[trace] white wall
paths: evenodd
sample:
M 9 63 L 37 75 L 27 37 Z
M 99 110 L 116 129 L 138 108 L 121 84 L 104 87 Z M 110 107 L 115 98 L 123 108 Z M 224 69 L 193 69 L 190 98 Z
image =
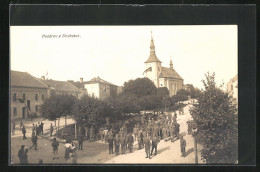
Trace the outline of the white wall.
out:
M 92 96 L 94 92 L 94 97 L 99 98 L 100 98 L 100 94 L 99 83 L 94 83 L 92 84 L 85 84 L 84 86 L 87 91 L 88 95 L 91 96 Z

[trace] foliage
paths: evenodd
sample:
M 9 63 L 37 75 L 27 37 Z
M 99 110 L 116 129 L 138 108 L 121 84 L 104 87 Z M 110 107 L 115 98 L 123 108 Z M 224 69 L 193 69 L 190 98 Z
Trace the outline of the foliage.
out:
M 203 145 L 203 149 L 201 153 L 202 158 L 206 160 L 207 163 L 235 163 L 237 160 L 238 122 L 237 109 L 232 103 L 232 99 L 228 95 L 228 93 L 224 92 L 218 87 L 216 86 L 215 79 L 215 74 L 206 73 L 206 80 L 202 80 L 205 88 L 202 92 L 202 94 L 198 97 L 198 101 L 190 111 L 195 123 L 197 124 L 198 137 Z
M 157 88 L 157 95 L 160 97 L 166 98 L 169 97 L 169 91 L 167 87 L 161 87 Z
M 60 117 L 65 116 L 71 115 L 73 107 L 73 105 L 76 99 L 74 96 L 70 95 L 58 95 L 54 94 L 47 98 L 45 99 L 43 103 L 40 107 L 40 112 L 43 116 L 44 117 L 50 120 L 55 120 Z
M 151 95 L 156 94 L 157 90 L 156 86 L 154 84 L 150 79 L 146 78 L 138 78 L 134 80 L 129 80 L 129 81 L 124 83 L 123 92 L 124 93 L 130 95 L 132 94 L 138 96 L 136 97 L 141 97 L 147 95 Z

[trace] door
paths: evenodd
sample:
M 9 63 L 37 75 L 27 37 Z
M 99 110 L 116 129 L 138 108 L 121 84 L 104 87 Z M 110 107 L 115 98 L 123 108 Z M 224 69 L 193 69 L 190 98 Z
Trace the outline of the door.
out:
M 26 108 L 27 107 L 23 107 L 22 110 L 22 118 L 24 119 L 25 118 Z

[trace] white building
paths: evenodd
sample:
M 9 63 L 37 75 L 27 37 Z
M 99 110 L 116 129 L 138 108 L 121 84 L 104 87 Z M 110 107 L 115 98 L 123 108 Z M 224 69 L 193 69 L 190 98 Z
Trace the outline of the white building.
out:
M 150 55 L 148 59 L 145 62 L 145 69 L 144 74 L 145 72 L 145 77 L 149 78 L 152 82 L 153 81 L 156 87 L 167 87 L 171 96 L 176 95 L 177 91 L 181 89 L 183 87 L 183 83 L 184 81 L 177 72 L 173 69 L 173 64 L 171 59 L 170 62 L 170 68 L 163 67 L 161 66 L 161 62 L 157 57 L 155 52 L 155 48 L 154 41 L 152 35 L 151 36 Z
M 230 95 L 232 95 L 233 99 L 234 97 L 234 102 L 237 103 L 238 103 L 238 75 L 237 75 L 231 79 L 227 84 L 227 90 Z

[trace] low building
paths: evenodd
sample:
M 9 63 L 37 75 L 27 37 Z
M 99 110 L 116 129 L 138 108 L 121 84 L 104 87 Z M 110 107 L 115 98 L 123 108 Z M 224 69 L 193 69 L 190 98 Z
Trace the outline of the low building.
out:
M 39 111 L 39 107 L 43 102 L 43 100 L 47 97 L 49 97 L 48 91 L 48 87 L 38 79 L 26 72 L 22 72 L 16 71 L 11 70 L 10 75 L 10 107 L 10 109 L 11 119 L 20 118 L 22 119 L 29 118 L 29 114 L 36 113 L 38 117 L 39 114 L 40 115 Z
M 50 95 L 54 94 L 63 95 L 65 94 L 74 96 L 78 98 L 81 96 L 82 92 L 82 91 L 71 83 L 67 81 L 60 81 L 49 79 L 45 79 L 43 76 L 40 81 L 44 83 L 44 84 L 48 86 L 48 91 Z
M 83 79 L 84 78 L 80 78 L 80 81 L 75 82 L 72 80 L 68 80 L 69 84 L 70 83 L 79 89 L 80 89 L 81 93 L 79 97 L 82 97 L 83 95 L 87 95 L 87 91 L 84 86 Z
M 234 98 L 234 103 L 238 103 L 238 75 L 237 75 L 231 79 L 227 84 L 227 90 L 230 95 Z
M 104 80 L 99 77 L 96 77 L 86 82 L 82 82 L 84 83 L 84 87 L 87 91 L 87 93 L 89 96 L 98 98 L 102 100 L 103 100 L 109 97 L 109 96 L 113 96 L 117 95 L 118 89 L 117 91 L 117 86 Z

